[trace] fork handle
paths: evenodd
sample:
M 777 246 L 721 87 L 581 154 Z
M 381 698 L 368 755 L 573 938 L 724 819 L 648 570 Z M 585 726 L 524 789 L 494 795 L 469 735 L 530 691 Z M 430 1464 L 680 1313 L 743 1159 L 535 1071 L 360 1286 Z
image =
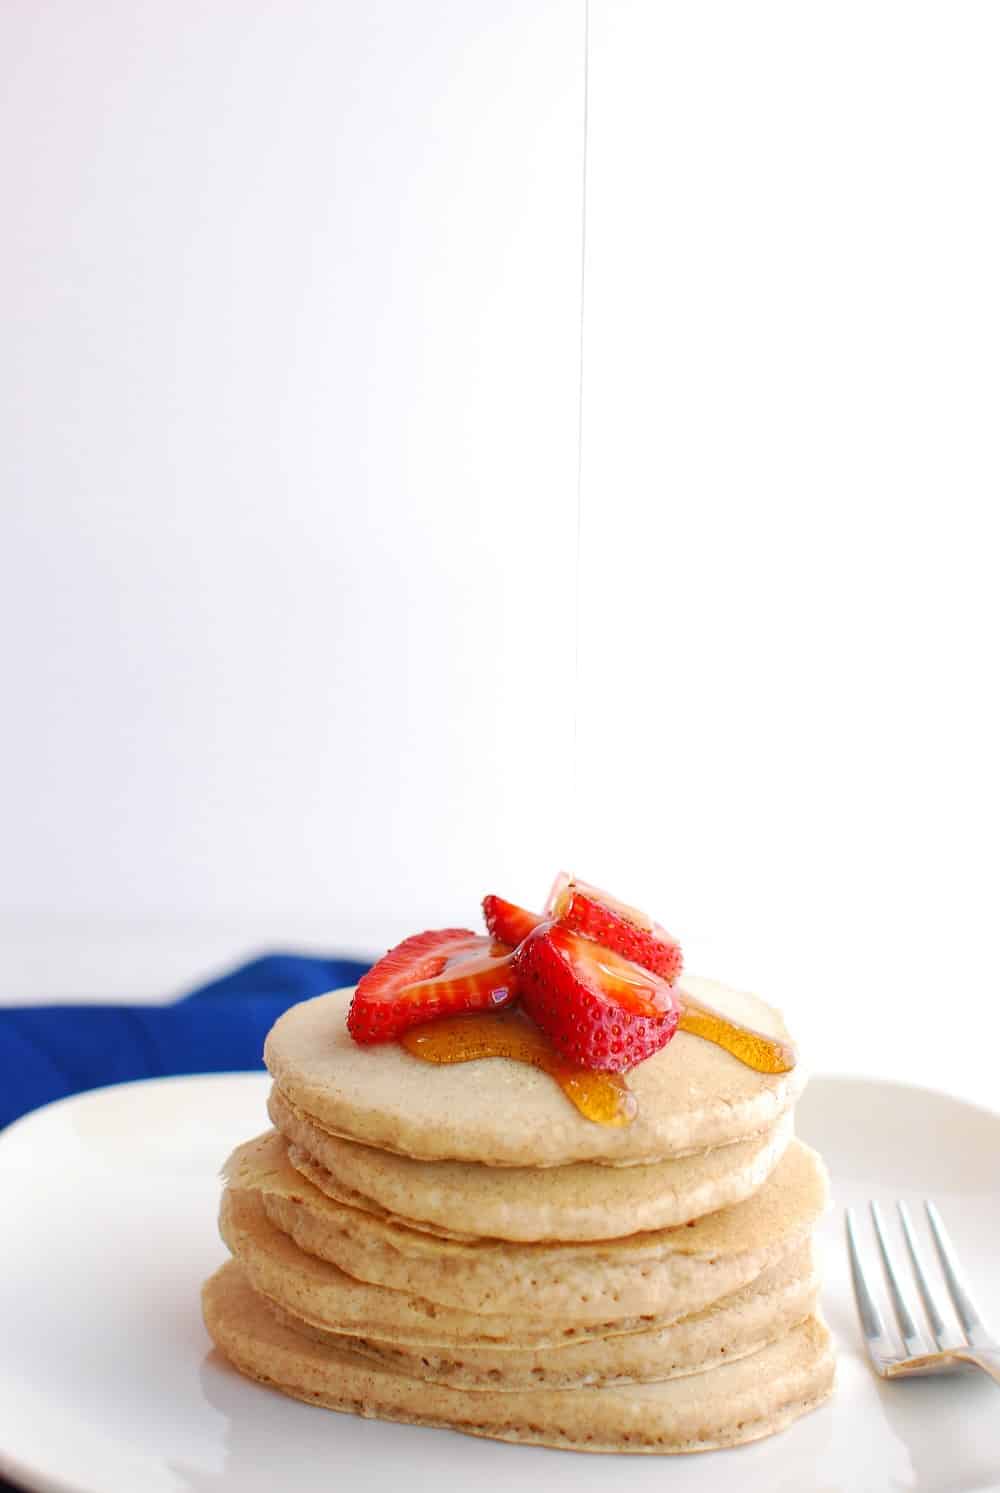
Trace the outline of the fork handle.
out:
M 1000 1384 L 1000 1351 L 974 1348 L 964 1348 L 955 1351 L 954 1356 L 982 1369 Z

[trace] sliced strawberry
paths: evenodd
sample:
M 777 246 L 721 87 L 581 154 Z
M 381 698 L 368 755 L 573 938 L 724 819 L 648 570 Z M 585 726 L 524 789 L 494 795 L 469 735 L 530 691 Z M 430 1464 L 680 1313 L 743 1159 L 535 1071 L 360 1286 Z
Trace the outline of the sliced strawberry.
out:
M 492 935 L 506 944 L 516 947 L 542 922 L 542 917 L 495 895 L 488 895 L 483 900 L 482 906 L 486 926 Z
M 517 950 L 513 959 L 523 1006 L 561 1054 L 580 1067 L 617 1072 L 627 1070 L 665 1046 L 678 1027 L 679 1009 L 670 985 L 656 975 L 560 924 L 541 925 Z
M 464 929 L 449 929 L 416 934 L 389 951 L 358 983 L 347 1017 L 348 1030 L 357 1043 L 370 1044 L 392 1040 L 409 1027 L 446 1015 L 497 1008 L 513 999 L 515 990 L 510 947 Z
M 560 872 L 546 902 L 546 915 L 671 982 L 680 974 L 683 961 L 680 945 L 665 929 L 644 914 L 590 885 Z

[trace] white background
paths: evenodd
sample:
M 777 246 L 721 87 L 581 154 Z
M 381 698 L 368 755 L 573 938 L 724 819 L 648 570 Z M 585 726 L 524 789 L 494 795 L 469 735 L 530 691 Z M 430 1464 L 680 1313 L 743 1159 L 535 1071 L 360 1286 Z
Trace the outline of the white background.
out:
M 3 731 L 0 998 L 167 996 L 243 955 L 278 946 L 373 951 L 420 927 L 472 921 L 487 889 L 537 903 L 561 863 L 647 907 L 683 939 L 690 967 L 756 988 L 785 1007 L 819 1067 L 890 1073 L 991 1097 L 997 1020 L 997 547 L 1000 265 L 1000 13 L 989 3 L 716 4 L 591 0 L 579 714 L 573 730 L 583 68 L 582 0 L 382 0 L 378 3 L 10 0 L 0 8 L 2 203 L 0 242 Z

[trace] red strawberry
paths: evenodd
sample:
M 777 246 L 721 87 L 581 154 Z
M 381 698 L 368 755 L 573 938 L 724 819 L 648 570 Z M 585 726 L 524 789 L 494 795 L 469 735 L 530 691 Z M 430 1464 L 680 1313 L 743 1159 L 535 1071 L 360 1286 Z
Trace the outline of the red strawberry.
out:
M 514 960 L 520 996 L 526 1010 L 562 1055 L 581 1068 L 624 1072 L 665 1046 L 677 1029 L 679 1010 L 670 986 L 659 977 L 559 924 L 542 925 L 515 951 Z
M 388 952 L 358 983 L 347 1017 L 347 1026 L 356 1043 L 369 1044 L 393 1040 L 408 1028 L 442 1016 L 494 1008 L 507 1004 L 515 994 L 510 947 L 464 929 L 449 929 L 413 935 Z
M 680 973 L 683 961 L 680 945 L 666 930 L 638 910 L 620 902 L 594 887 L 561 873 L 557 878 L 546 904 L 546 915 L 555 919 L 562 925 L 581 933 L 629 960 L 640 965 L 672 983 Z
M 505 943 L 517 947 L 542 921 L 541 916 L 528 911 L 495 895 L 488 895 L 483 900 L 483 913 L 487 928 L 494 937 Z

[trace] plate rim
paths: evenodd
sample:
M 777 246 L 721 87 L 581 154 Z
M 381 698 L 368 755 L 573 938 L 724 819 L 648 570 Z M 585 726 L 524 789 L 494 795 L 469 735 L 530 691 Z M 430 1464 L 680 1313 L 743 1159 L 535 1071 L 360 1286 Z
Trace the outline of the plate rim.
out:
M 977 1099 L 970 1099 L 947 1088 L 865 1073 L 856 1074 L 841 1070 L 819 1070 L 810 1074 L 809 1079 L 803 1092 L 803 1098 L 814 1082 L 830 1081 L 872 1085 L 906 1091 L 912 1094 L 930 1095 L 934 1098 L 947 1100 L 979 1113 L 991 1119 L 1000 1120 L 1000 1101 L 996 1106 L 988 1105 Z
M 201 1073 L 151 1075 L 137 1079 L 128 1079 L 83 1089 L 71 1094 L 47 1101 L 23 1113 L 0 1128 L 0 1146 L 11 1133 L 29 1121 L 65 1106 L 72 1106 L 107 1093 L 161 1085 L 165 1086 L 180 1085 L 189 1082 L 245 1079 L 249 1077 L 268 1077 L 267 1069 L 224 1070 Z

